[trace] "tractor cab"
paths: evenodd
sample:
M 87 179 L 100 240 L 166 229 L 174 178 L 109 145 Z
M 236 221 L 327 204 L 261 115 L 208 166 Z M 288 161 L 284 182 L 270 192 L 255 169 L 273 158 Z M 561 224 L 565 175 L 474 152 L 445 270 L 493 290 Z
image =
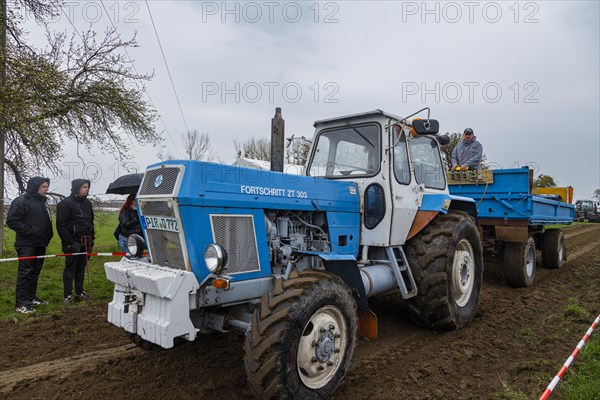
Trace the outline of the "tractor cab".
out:
M 379 110 L 315 122 L 316 131 L 305 171 L 305 175 L 338 180 L 351 180 L 358 184 L 362 212 L 361 231 L 361 245 L 386 247 L 402 245 L 440 212 L 446 212 L 450 203 L 446 179 L 438 142 L 444 142 L 447 136 L 438 137 L 439 123 L 435 120 L 410 118 L 428 109 L 424 109 L 405 118 Z

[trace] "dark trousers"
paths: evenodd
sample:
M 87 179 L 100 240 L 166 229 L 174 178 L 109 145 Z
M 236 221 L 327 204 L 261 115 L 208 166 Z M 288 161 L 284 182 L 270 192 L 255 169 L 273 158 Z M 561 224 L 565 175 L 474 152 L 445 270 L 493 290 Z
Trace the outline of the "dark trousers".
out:
M 16 307 L 21 307 L 29 304 L 31 300 L 36 297 L 38 278 L 42 268 L 44 260 L 42 259 L 34 259 L 30 260 L 19 261 L 16 285 Z M 18 247 L 16 250 L 19 257 L 46 255 L 45 254 L 46 247 Z
M 79 256 L 69 256 L 65 258 L 65 269 L 63 275 L 64 297 L 70 296 L 72 295 L 73 281 L 75 282 L 75 295 L 81 295 L 84 290 L 85 269 L 87 262 L 87 255 L 81 255 Z M 80 245 L 78 246 L 73 246 L 70 248 L 63 248 L 64 253 L 75 253 L 85 251 L 84 247 Z

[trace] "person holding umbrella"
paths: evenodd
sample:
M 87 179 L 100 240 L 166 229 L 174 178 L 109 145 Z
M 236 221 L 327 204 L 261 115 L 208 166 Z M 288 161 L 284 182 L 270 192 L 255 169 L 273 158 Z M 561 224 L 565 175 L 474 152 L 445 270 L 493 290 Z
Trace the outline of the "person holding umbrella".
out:
M 143 178 L 143 173 L 134 173 L 126 175 L 120 177 L 110 184 L 106 192 L 108 194 L 128 194 L 127 200 L 120 210 L 119 217 L 119 223 L 114 232 L 115 239 L 117 239 L 119 247 L 123 252 L 127 253 L 127 239 L 132 234 L 137 234 L 142 236 L 142 229 L 135 201 L 136 195 Z
M 120 210 L 119 217 L 119 224 L 115 232 L 115 237 L 118 241 L 118 245 L 123 252 L 127 253 L 127 240 L 130 235 L 133 234 L 143 235 L 135 200 L 137 195 L 133 193 L 127 197 L 126 201 Z

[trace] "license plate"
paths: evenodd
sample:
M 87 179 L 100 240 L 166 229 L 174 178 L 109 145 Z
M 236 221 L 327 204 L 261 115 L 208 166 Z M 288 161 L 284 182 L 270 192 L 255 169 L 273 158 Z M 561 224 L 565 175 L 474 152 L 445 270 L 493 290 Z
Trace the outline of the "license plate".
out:
M 175 232 L 179 233 L 180 229 L 178 220 L 174 218 L 155 216 L 145 216 L 146 225 L 147 229 L 163 230 L 168 231 Z

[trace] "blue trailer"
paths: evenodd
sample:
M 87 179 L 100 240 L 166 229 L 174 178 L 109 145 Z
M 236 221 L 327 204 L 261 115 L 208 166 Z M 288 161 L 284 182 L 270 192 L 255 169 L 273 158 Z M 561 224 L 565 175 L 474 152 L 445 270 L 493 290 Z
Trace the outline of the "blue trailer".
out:
M 472 198 L 477 202 L 478 220 L 483 239 L 482 243 L 488 257 L 503 259 L 505 276 L 508 284 L 517 287 L 530 286 L 534 280 L 536 265 L 536 249 L 542 251 L 542 267 L 556 269 L 565 263 L 567 254 L 564 245 L 563 232 L 559 229 L 546 229 L 547 224 L 571 224 L 576 210 L 574 205 L 555 200 L 546 196 L 532 194 L 533 171 L 526 167 L 521 168 L 491 170 L 487 171 L 457 171 L 448 173 L 449 190 L 451 194 Z

